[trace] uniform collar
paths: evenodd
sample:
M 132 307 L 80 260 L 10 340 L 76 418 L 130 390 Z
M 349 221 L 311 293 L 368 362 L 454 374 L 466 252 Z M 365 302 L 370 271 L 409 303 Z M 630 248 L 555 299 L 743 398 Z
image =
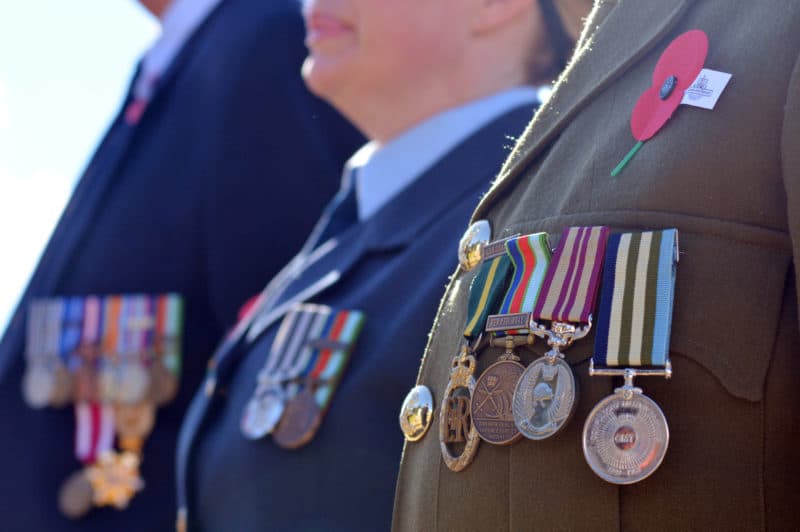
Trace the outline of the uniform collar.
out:
M 408 130 L 384 145 L 370 142 L 360 149 L 348 162 L 347 171 L 355 170 L 355 181 L 359 220 L 366 221 L 406 187 L 429 169 L 446 154 L 465 139 L 499 116 L 513 108 L 528 104 L 532 107 L 537 100 L 537 89 L 530 87 L 518 87 L 499 92 L 461 106 L 444 111 L 429 118 Z
M 152 91 L 157 81 L 169 67 L 188 39 L 222 0 L 173 0 L 165 12 L 161 24 L 161 33 L 142 59 L 140 72 L 134 86 L 134 96 L 138 99 L 149 101 L 152 95 Z

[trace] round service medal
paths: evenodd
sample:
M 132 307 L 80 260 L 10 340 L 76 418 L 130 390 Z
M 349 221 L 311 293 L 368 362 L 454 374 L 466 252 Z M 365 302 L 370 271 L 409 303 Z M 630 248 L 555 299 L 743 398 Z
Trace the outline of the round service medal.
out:
M 639 392 L 622 391 L 603 399 L 590 413 L 585 424 L 583 434 L 583 449 L 586 460 L 594 472 L 603 479 L 613 484 L 631 484 L 641 481 L 653 473 L 660 465 L 666 453 L 669 439 L 669 431 L 665 416 L 656 403 Z
M 512 360 L 500 360 L 487 368 L 476 381 L 475 391 L 472 395 L 470 406 L 470 414 L 473 425 L 481 438 L 486 442 L 497 445 L 509 445 L 521 439 L 521 434 L 515 425 L 512 410 L 512 401 L 516 384 L 525 369 L 520 363 Z
M 284 415 L 273 434 L 273 440 L 277 446 L 287 449 L 296 449 L 305 445 L 311 441 L 316 433 L 322 421 L 323 413 L 317 402 L 314 387 L 307 386 L 289 401 Z
M 45 408 L 49 403 L 56 385 L 56 380 L 55 373 L 40 363 L 29 367 L 25 373 L 23 379 L 23 395 L 28 405 L 32 408 Z
M 513 398 L 513 409 L 514 421 L 518 430 L 527 438 L 534 440 L 541 440 L 552 436 L 561 430 L 567 423 L 575 409 L 576 401 L 576 382 L 569 364 L 559 357 L 550 362 L 545 356 L 536 360 L 525 369 L 516 386 Z
M 247 404 L 244 411 L 240 426 L 243 434 L 248 439 L 257 440 L 271 433 L 279 422 L 284 412 L 286 402 L 285 391 L 281 386 L 270 386 L 257 391 Z

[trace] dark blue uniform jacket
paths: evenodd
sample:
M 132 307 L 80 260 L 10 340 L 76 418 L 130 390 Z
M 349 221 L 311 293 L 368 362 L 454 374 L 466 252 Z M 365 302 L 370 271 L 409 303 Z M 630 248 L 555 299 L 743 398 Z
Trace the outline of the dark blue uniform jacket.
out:
M 0 529 L 9 531 L 112 530 L 171 530 L 174 526 L 174 451 L 178 427 L 188 401 L 203 376 L 206 361 L 243 301 L 257 292 L 300 247 L 324 205 L 336 191 L 343 162 L 363 141 L 359 134 L 305 89 L 299 73 L 305 52 L 299 5 L 292 0 L 224 0 L 186 43 L 155 89 L 155 94 L 137 125 L 129 126 L 117 115 L 84 173 L 48 245 L 0 345 Z M 186 306 L 183 379 L 178 399 L 158 412 L 156 428 L 144 447 L 143 475 L 147 486 L 124 512 L 101 508 L 74 524 L 61 517 L 56 505 L 60 483 L 80 466 L 73 454 L 74 420 L 72 408 L 32 411 L 21 398 L 25 310 L 30 299 L 41 296 L 170 291 L 184 295 Z

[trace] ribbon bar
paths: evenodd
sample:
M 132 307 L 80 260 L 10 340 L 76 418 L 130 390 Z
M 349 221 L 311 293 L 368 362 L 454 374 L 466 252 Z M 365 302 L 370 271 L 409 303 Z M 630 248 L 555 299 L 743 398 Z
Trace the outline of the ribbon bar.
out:
M 587 323 L 594 307 L 599 284 L 600 273 L 610 231 L 607 227 L 572 227 L 564 229 L 542 288 L 536 307 L 533 311 L 533 318 L 558 322 Z
M 668 229 L 661 231 L 612 235 L 609 240 L 600 303 L 600 309 L 593 362 L 595 366 L 608 367 L 667 366 L 677 258 L 677 229 Z

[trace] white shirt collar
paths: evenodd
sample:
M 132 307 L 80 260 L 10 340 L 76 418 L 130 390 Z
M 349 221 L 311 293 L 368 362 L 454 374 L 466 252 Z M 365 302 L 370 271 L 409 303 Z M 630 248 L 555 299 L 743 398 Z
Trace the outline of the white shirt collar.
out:
M 149 100 L 156 81 L 170 65 L 187 40 L 221 0 L 173 0 L 163 15 L 161 23 L 161 34 L 146 53 L 143 59 L 140 73 L 134 86 L 134 96 L 138 99 Z
M 346 172 L 355 169 L 356 191 L 359 220 L 365 221 L 407 186 L 466 138 L 502 114 L 516 107 L 527 104 L 531 104 L 531 113 L 537 98 L 537 89 L 532 87 L 519 87 L 502 91 L 458 107 L 447 110 L 423 121 L 382 146 L 370 141 L 355 153 L 347 163 Z

